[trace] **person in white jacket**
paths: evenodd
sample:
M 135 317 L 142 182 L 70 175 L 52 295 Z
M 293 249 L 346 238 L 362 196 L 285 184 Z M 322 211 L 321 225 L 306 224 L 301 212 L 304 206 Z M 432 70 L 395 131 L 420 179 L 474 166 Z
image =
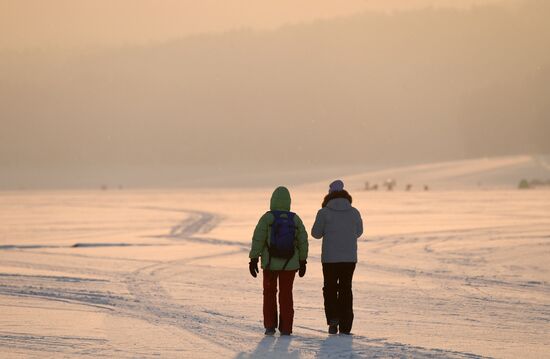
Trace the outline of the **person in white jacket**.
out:
M 324 285 L 323 290 L 325 313 L 330 334 L 335 334 L 339 332 L 343 334 L 350 334 L 354 317 L 353 310 L 352 280 L 357 260 L 357 239 L 363 234 L 363 225 L 361 216 L 358 210 L 352 206 L 352 198 L 344 188 L 344 183 L 339 179 L 330 184 L 328 193 L 325 197 L 321 208 L 318 212 L 311 233 L 314 238 L 322 239 L 322 253 L 321 258 L 323 269 Z

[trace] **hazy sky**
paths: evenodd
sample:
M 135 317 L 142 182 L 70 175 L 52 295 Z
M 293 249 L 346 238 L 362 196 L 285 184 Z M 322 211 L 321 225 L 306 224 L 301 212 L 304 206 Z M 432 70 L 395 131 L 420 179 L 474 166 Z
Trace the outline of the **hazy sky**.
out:
M 467 7 L 473 4 L 484 4 L 497 2 L 500 0 L 344 0 L 340 1 L 328 0 L 279 0 L 275 1 L 259 0 L 235 0 L 231 1 L 209 0 L 0 0 L 0 49 L 18 50 L 32 48 L 61 48 L 86 47 L 90 45 L 117 46 L 124 44 L 143 44 L 174 39 L 192 34 L 208 32 L 220 32 L 243 27 L 261 29 L 278 27 L 288 23 L 296 23 L 312 21 L 319 18 L 329 18 L 347 15 L 368 10 L 387 11 L 433 6 Z
M 281 171 L 323 169 L 335 166 L 367 166 L 525 153 L 550 153 L 550 22 L 550 0 L 475 0 L 488 6 L 464 8 L 473 0 L 339 1 L 327 0 L 279 1 L 243 0 L 228 2 L 174 0 L 82 0 L 0 1 L 0 71 L 0 187 L 95 185 L 102 183 L 142 184 L 179 183 L 185 178 L 202 178 L 204 173 L 264 173 L 264 169 Z M 255 31 L 229 31 L 237 28 L 251 28 Z M 162 172 L 167 168 L 179 175 Z M 188 36 L 208 31 L 208 35 Z

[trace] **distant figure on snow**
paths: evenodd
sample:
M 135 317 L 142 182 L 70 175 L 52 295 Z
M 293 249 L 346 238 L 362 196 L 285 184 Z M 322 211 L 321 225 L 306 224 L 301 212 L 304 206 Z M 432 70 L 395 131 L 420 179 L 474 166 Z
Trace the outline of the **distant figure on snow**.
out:
M 396 181 L 393 179 L 387 179 L 384 183 L 385 188 L 386 186 L 387 191 L 393 191 L 393 190 L 396 185 Z
M 351 206 L 352 198 L 344 188 L 344 183 L 339 179 L 330 184 L 328 193 L 323 200 L 322 207 L 318 212 L 311 233 L 313 237 L 319 239 L 323 238 L 321 259 L 323 269 L 324 285 L 323 289 L 325 313 L 330 335 L 339 332 L 343 334 L 350 334 L 354 317 L 353 310 L 352 280 L 357 261 L 357 239 L 363 234 L 363 225 L 361 216 L 358 210 Z
M 293 306 L 293 282 L 297 270 L 301 278 L 305 275 L 308 252 L 308 235 L 302 221 L 298 215 L 290 211 L 291 199 L 288 189 L 284 187 L 277 187 L 271 196 L 270 210 L 261 217 L 254 231 L 251 250 L 249 256 L 250 260 L 249 265 L 250 274 L 255 278 L 258 272 L 258 258 L 261 257 L 261 266 L 263 270 L 263 310 L 265 335 L 274 335 L 277 325 L 281 335 L 290 335 L 292 331 L 294 311 Z M 277 280 L 279 284 L 279 296 L 280 316 L 277 315 Z

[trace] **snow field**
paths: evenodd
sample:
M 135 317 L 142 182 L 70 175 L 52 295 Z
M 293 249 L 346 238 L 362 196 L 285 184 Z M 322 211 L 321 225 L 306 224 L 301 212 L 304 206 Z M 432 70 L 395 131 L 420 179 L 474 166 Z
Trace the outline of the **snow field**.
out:
M 365 234 L 359 241 L 359 261 L 354 280 L 355 319 L 352 337 L 327 336 L 323 310 L 320 241 L 310 238 L 310 255 L 306 277 L 295 279 L 295 316 L 293 337 L 263 337 L 260 278 L 254 279 L 248 274 L 247 257 L 252 231 L 261 214 L 268 209 L 271 188 L 247 190 L 231 189 L 195 190 L 4 192 L 0 197 L 0 305 L 2 309 L 0 336 L 0 357 L 145 357 L 312 358 L 316 357 L 449 358 L 497 357 L 502 358 L 542 358 L 550 351 L 550 191 L 485 190 L 471 189 L 423 192 L 365 192 L 350 190 L 365 222 Z M 309 230 L 324 193 L 313 186 L 290 187 L 294 208 Z

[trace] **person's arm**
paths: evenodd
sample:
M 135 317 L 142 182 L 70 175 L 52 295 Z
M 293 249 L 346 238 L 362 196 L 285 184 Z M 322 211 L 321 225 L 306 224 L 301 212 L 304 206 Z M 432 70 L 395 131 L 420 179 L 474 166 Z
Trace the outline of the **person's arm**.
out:
M 356 209 L 357 217 L 356 229 L 357 237 L 358 239 L 363 233 L 363 223 L 360 212 Z
M 308 234 L 302 221 L 298 215 L 295 215 L 295 222 L 297 230 L 297 236 L 299 256 L 299 261 L 302 262 L 307 260 L 308 254 Z
M 251 250 L 248 257 L 252 259 L 257 258 L 262 254 L 267 241 L 269 222 L 268 224 L 269 213 L 265 213 L 260 219 L 258 223 L 255 228 L 252 240 Z
M 312 236 L 317 239 L 321 239 L 324 235 L 324 230 L 325 225 L 324 216 L 321 208 L 317 213 L 315 221 L 311 231 Z

